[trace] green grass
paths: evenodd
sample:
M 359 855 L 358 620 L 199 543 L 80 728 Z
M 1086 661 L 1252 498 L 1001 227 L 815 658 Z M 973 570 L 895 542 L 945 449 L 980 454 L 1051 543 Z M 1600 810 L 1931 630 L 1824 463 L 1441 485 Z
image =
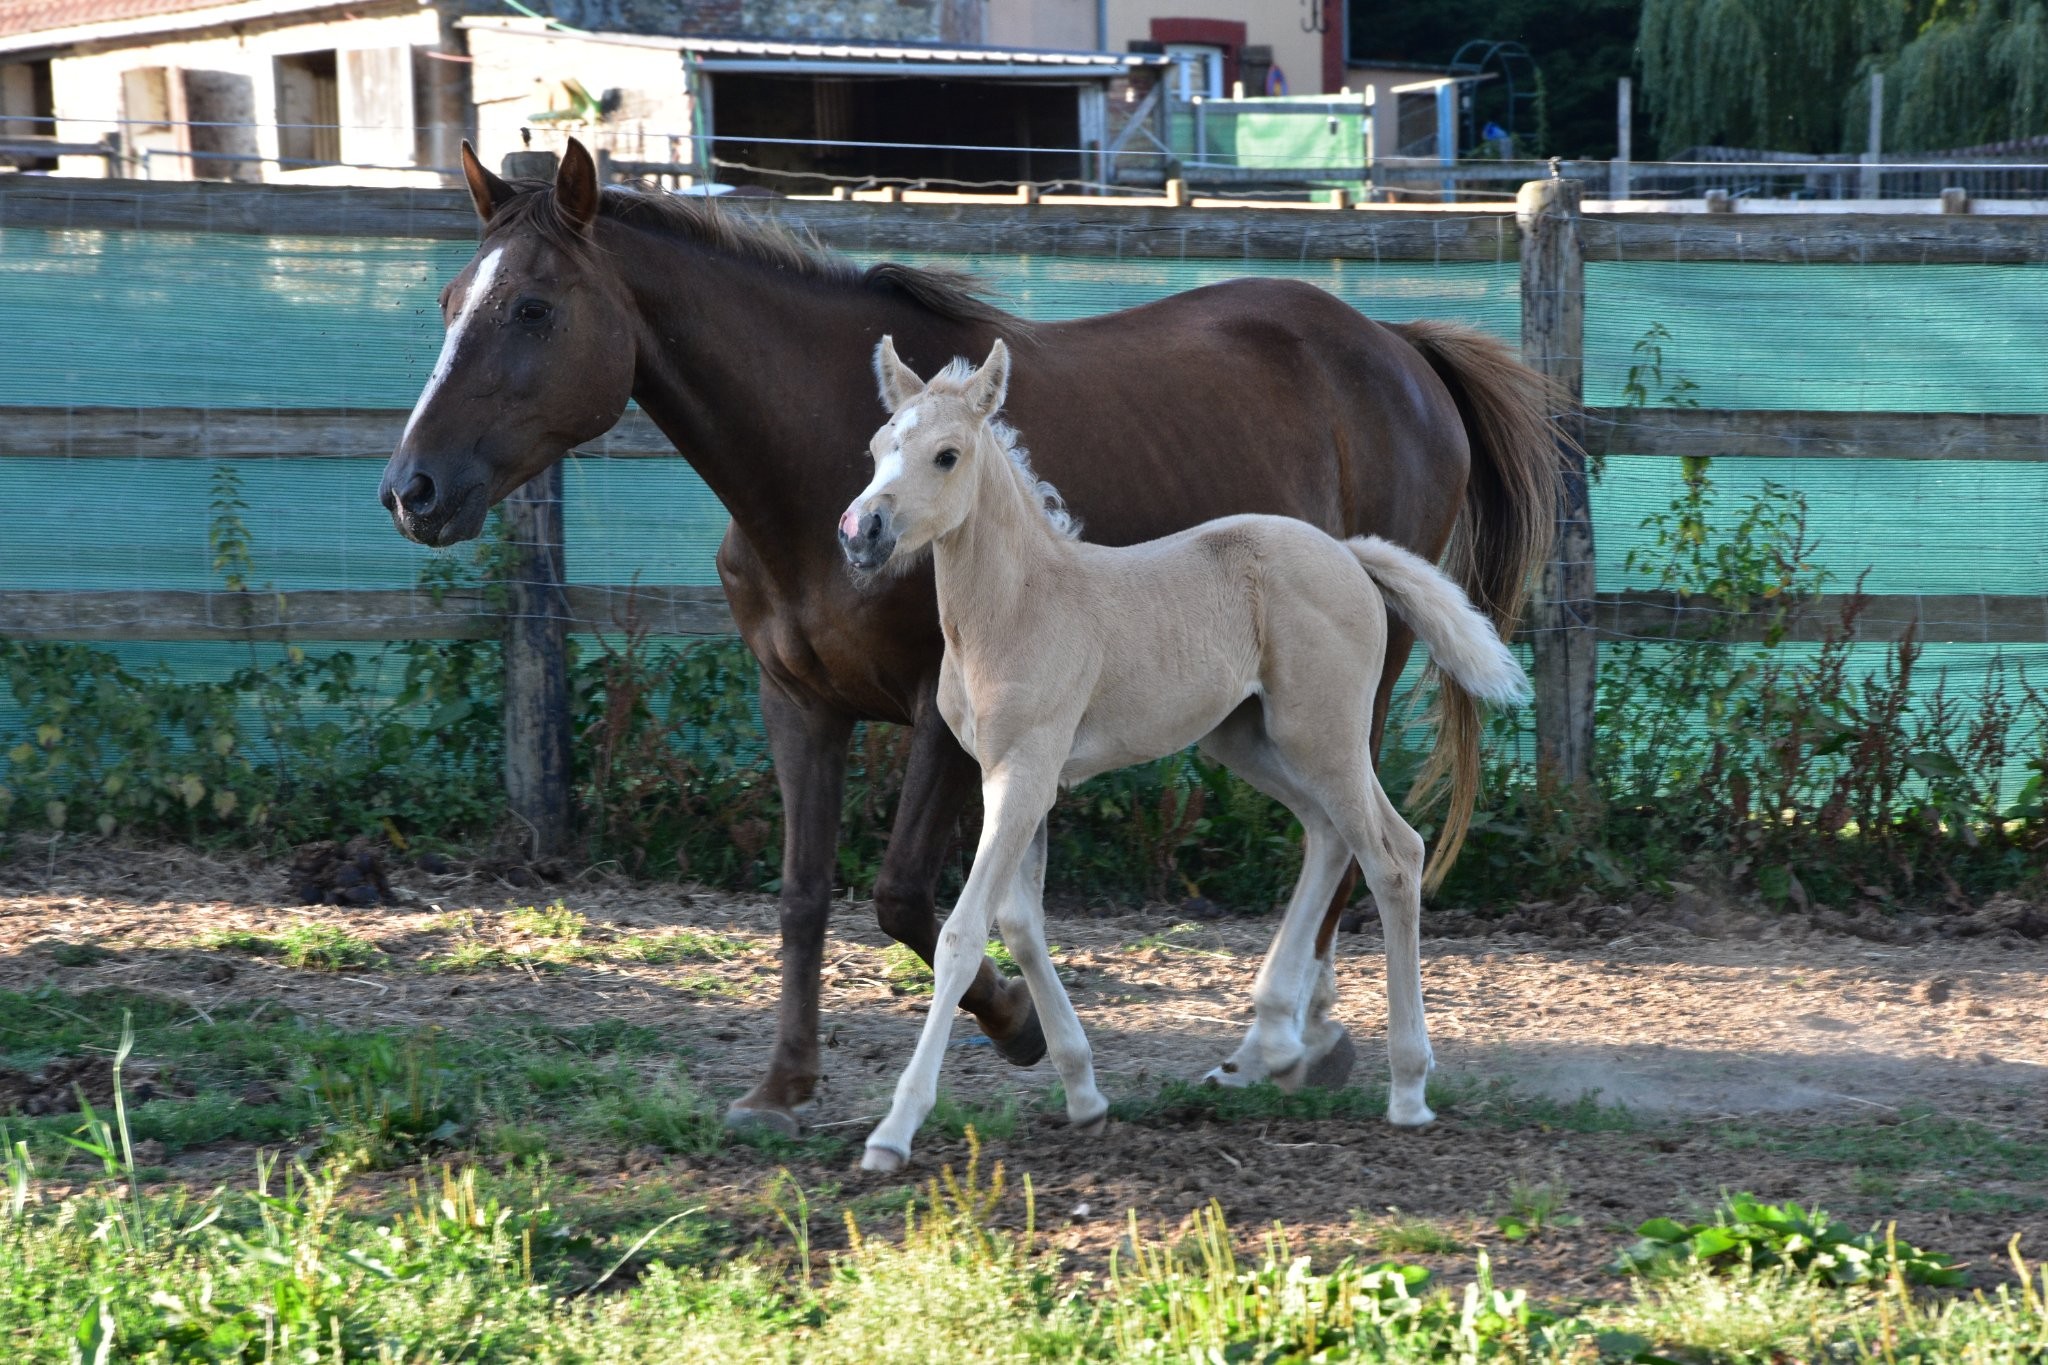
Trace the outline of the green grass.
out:
M 667 933 L 631 935 L 621 938 L 606 946 L 606 954 L 614 959 L 654 965 L 666 965 L 702 961 L 721 961 L 744 953 L 751 947 L 746 941 L 712 932 L 684 930 Z
M 883 977 L 899 994 L 914 995 L 931 995 L 933 990 L 933 977 L 931 968 L 911 949 L 899 942 L 888 946 L 883 952 Z
M 1396 1208 L 1389 1208 L 1386 1213 L 1375 1217 L 1356 1210 L 1352 1216 L 1359 1241 L 1371 1250 L 1386 1256 L 1442 1255 L 1459 1253 L 1469 1250 L 1471 1244 L 1443 1221 L 1403 1214 Z
M 10 1362 L 295 1360 L 636 1365 L 688 1360 L 750 1362 L 1400 1362 L 1525 1359 L 1716 1362 L 2025 1362 L 2048 1355 L 2048 1280 L 1940 1302 L 1879 1282 L 1836 1287 L 1811 1273 L 1676 1264 L 1608 1302 L 1555 1317 L 1477 1258 L 1470 1288 L 1439 1289 L 1403 1257 L 1460 1255 L 1466 1245 L 1451 1225 L 1398 1215 L 1362 1221 L 1372 1258 L 1310 1261 L 1277 1232 L 1246 1257 L 1213 1209 L 1167 1244 L 1132 1229 L 1105 1271 L 1075 1278 L 1040 1246 L 1029 1194 L 983 1176 L 979 1138 L 1015 1125 L 1016 1108 L 942 1104 L 935 1126 L 974 1132 L 967 1171 L 842 1199 L 834 1186 L 807 1193 L 769 1174 L 792 1157 L 834 1167 L 850 1160 L 844 1138 L 755 1139 L 759 1196 L 711 1209 L 700 1158 L 728 1145 L 715 1104 L 692 1087 L 662 1032 L 614 1021 L 563 1029 L 526 1018 L 462 1031 L 345 1033 L 253 1006 L 221 1005 L 204 1018 L 179 1002 L 117 991 L 0 993 L 0 1055 L 10 1066 L 108 1048 L 131 1021 L 136 1059 L 174 1070 L 194 1095 L 105 1114 L 11 1121 L 0 1205 L 0 1357 Z M 275 1156 L 251 1156 L 248 1177 L 168 1189 L 132 1179 L 128 1152 L 153 1131 L 205 1142 L 252 1119 L 268 1113 Z M 1221 1119 L 1378 1117 L 1382 1094 L 1362 1089 L 1317 1096 L 1167 1087 L 1150 1111 Z M 1519 1181 L 1505 1192 L 1510 1215 L 1555 1227 L 1569 1198 L 1557 1182 Z M 590 1179 L 620 1153 L 649 1147 L 673 1156 L 622 1180 Z M 814 1251 L 814 1237 L 851 1213 L 856 1231 L 843 1251 Z M 247 1105 L 238 1095 L 259 1082 L 276 1092 L 275 1104 Z M 1817 1134 L 1764 1131 L 1759 1141 L 1820 1140 Z M 363 1169 L 397 1164 L 410 1174 L 395 1181 Z
M 989 1103 L 957 1099 L 949 1093 L 941 1092 L 924 1124 L 927 1129 L 956 1139 L 964 1137 L 971 1126 L 979 1138 L 1004 1140 L 1015 1136 L 1019 1114 L 1019 1103 L 1012 1097 Z
M 1879 1120 L 1848 1120 L 1824 1129 L 1779 1133 L 1765 1130 L 1733 1137 L 1732 1146 L 1752 1141 L 1764 1149 L 1793 1157 L 1859 1166 L 1868 1172 L 1903 1174 L 1935 1168 L 1951 1174 L 1980 1174 L 1989 1178 L 2032 1180 L 2048 1179 L 2048 1140 L 2015 1138 L 1974 1120 L 1946 1116 L 1924 1107 L 1911 1107 Z
M 279 957 L 289 966 L 297 970 L 356 971 L 375 969 L 385 961 L 385 955 L 373 944 L 336 926 L 306 923 L 274 933 L 223 930 L 204 936 L 199 943 L 203 947 L 219 951 L 237 951 L 254 955 Z
M 515 931 L 550 940 L 575 941 L 582 937 L 589 924 L 587 916 L 569 909 L 563 901 L 557 900 L 544 907 L 526 907 L 508 914 L 505 919 L 506 926 Z

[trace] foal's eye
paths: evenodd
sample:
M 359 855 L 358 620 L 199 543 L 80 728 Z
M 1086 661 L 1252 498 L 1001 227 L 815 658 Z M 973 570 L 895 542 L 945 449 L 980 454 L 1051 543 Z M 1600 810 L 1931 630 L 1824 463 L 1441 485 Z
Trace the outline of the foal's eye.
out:
M 553 308 L 547 303 L 538 299 L 528 298 L 519 301 L 514 307 L 513 318 L 520 323 L 527 325 L 538 325 L 545 322 L 552 316 Z
M 950 469 L 954 467 L 959 457 L 959 452 L 952 448 L 946 448 L 937 453 L 933 461 L 940 469 Z

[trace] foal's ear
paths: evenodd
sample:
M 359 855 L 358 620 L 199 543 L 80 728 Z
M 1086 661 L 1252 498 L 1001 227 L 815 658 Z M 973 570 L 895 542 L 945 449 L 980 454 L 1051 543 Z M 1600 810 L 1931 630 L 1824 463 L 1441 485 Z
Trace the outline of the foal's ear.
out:
M 487 223 L 498 209 L 514 196 L 515 191 L 511 185 L 487 169 L 477 156 L 470 142 L 466 139 L 461 142 L 461 164 L 477 213 Z
M 884 335 L 875 350 L 873 361 L 880 399 L 884 407 L 893 413 L 917 399 L 925 389 L 925 382 L 899 358 L 890 335 Z
M 990 418 L 1001 409 L 1005 400 L 1010 374 L 1010 354 L 1005 342 L 997 337 L 986 361 L 965 384 L 963 393 L 972 410 L 983 419 Z
M 554 187 L 555 204 L 562 217 L 580 232 L 586 232 L 598 213 L 600 192 L 595 162 L 581 142 L 573 137 L 568 140 L 559 166 Z

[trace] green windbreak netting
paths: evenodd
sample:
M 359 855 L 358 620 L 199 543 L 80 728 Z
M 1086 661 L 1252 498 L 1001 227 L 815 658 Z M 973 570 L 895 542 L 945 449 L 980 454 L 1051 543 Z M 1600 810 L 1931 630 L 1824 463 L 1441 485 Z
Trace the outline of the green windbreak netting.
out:
M 467 243 L 7 228 L 0 232 L 0 462 L 0 590 L 217 588 L 207 536 L 216 468 L 200 460 L 71 457 L 29 449 L 5 431 L 5 406 L 409 409 L 440 350 L 437 290 L 472 254 Z M 1897 411 L 2048 412 L 2048 375 L 2038 339 L 2048 334 L 2048 270 L 1994 266 L 1715 264 L 1632 257 L 1624 245 L 1586 267 L 1586 391 L 1588 404 Z M 1724 507 L 1732 509 L 1771 479 L 1807 496 L 1821 563 L 1844 589 L 1868 568 L 1868 590 L 1890 594 L 2048 594 L 2048 463 L 1847 459 L 1815 457 L 1720 459 L 1712 471 Z M 1470 322 L 1512 339 L 1520 328 L 1517 263 L 1294 260 L 1126 260 L 1059 256 L 1047 254 L 911 257 L 976 272 L 1019 313 L 1039 321 L 1095 314 L 1237 275 L 1303 278 L 1388 321 L 1430 316 Z M 375 499 L 378 460 L 237 460 L 256 581 L 282 589 L 409 587 L 430 553 L 399 540 Z M 575 459 L 567 475 L 568 574 L 577 583 L 708 583 L 724 513 L 682 461 Z M 1607 589 L 1647 584 L 1624 563 L 1646 540 L 1641 525 L 1679 492 L 1675 460 L 1613 453 L 1593 494 L 1600 584 Z M 250 657 L 245 646 L 119 645 L 125 657 L 171 659 L 179 669 L 229 668 Z M 1926 666 L 1969 688 L 1997 649 L 1961 644 L 1930 649 Z M 2023 644 L 2002 650 L 2048 679 L 2048 648 Z M 1646 337 L 1661 345 L 1662 373 L 1646 373 Z M 10 701 L 0 697 L 0 732 L 14 722 Z

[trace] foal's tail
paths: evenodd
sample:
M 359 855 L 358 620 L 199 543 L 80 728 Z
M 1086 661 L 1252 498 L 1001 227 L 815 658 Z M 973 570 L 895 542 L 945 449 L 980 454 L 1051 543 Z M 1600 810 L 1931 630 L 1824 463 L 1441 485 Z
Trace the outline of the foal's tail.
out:
M 1556 511 L 1563 466 L 1551 413 L 1560 410 L 1544 377 L 1522 363 L 1511 347 L 1473 328 L 1445 322 L 1416 321 L 1393 328 L 1421 353 L 1453 395 L 1465 426 L 1472 456 L 1463 509 L 1442 562 L 1464 593 L 1491 621 L 1498 638 L 1511 638 L 1517 628 L 1530 579 L 1550 557 L 1556 531 Z M 1448 784 L 1449 805 L 1425 873 L 1426 888 L 1438 886 L 1462 846 L 1477 796 L 1480 771 L 1481 720 L 1475 695 L 1458 681 L 1439 653 L 1433 668 L 1439 683 L 1435 713 L 1437 740 L 1410 793 L 1410 803 L 1426 800 Z
M 1532 693 L 1527 675 L 1490 622 L 1448 576 L 1422 558 L 1377 536 L 1349 538 L 1345 543 L 1395 611 L 1427 646 L 1436 669 L 1470 696 L 1504 705 L 1527 701 Z

